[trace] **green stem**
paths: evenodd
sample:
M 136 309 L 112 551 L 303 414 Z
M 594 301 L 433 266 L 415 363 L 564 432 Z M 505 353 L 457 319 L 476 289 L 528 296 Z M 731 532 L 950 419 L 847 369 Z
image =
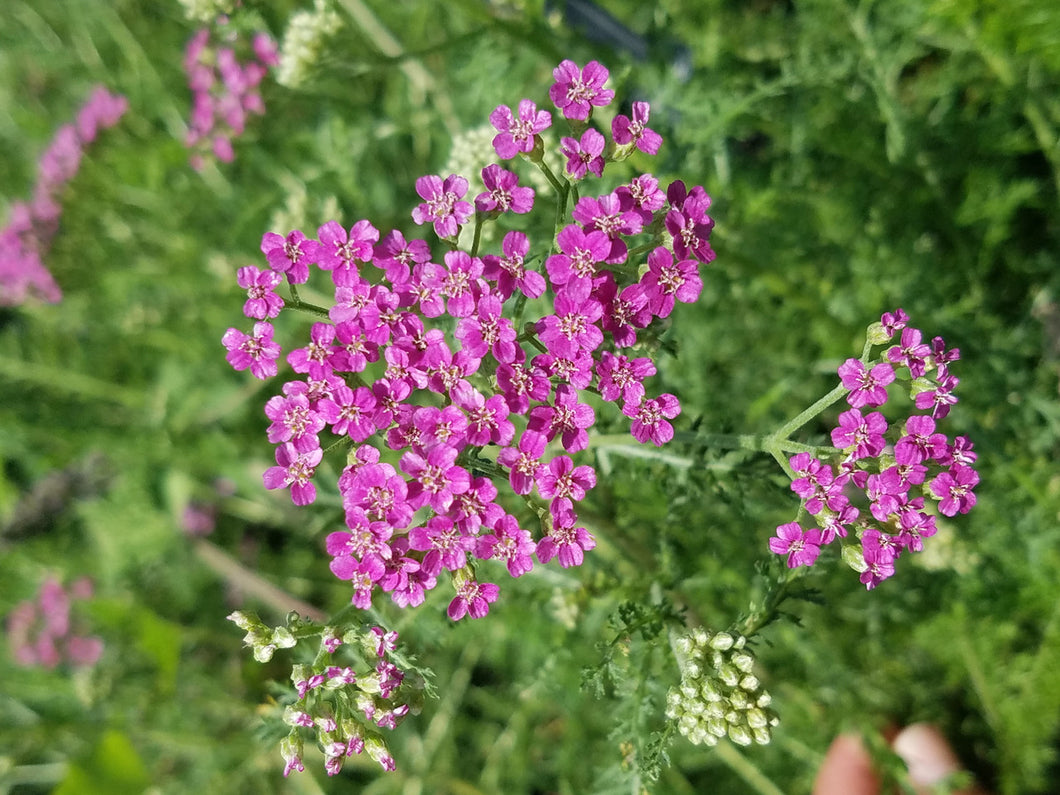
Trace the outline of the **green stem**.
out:
M 736 630 L 745 637 L 750 638 L 777 618 L 779 607 L 787 597 L 790 586 L 798 579 L 802 577 L 810 569 L 803 567 L 787 569 L 775 580 L 775 584 L 766 594 L 760 607 L 753 610 Z
M 291 285 L 292 295 L 292 300 L 286 304 L 286 307 L 307 313 L 308 314 L 328 319 L 330 318 L 329 311 L 323 307 L 303 301 L 297 297 L 295 290 L 294 285 Z
M 473 240 L 470 253 L 470 257 L 477 257 L 481 239 L 481 233 L 483 222 L 483 216 L 479 213 L 475 213 L 475 222 Z

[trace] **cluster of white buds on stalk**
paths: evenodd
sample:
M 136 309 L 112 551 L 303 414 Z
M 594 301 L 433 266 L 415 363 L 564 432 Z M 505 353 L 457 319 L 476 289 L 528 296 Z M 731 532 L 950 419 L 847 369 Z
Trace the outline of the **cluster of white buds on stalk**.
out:
M 711 634 L 701 627 L 674 641 L 674 649 L 681 668 L 682 678 L 679 686 L 669 690 L 667 697 L 666 716 L 675 721 L 681 734 L 694 744 L 715 745 L 725 736 L 738 745 L 767 744 L 771 741 L 771 729 L 780 721 L 769 707 L 772 699 L 753 672 L 755 657 L 746 646 L 746 637 L 723 632 Z

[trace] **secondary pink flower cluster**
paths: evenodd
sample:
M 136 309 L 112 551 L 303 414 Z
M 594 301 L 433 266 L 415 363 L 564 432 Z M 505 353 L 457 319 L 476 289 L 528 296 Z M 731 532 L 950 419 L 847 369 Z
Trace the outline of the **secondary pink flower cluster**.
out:
M 366 753 L 387 771 L 393 771 L 396 766 L 379 729 L 393 730 L 413 710 L 409 700 L 414 691 L 406 682 L 406 675 L 389 656 L 396 646 L 398 633 L 374 626 L 367 635 L 359 638 L 358 646 L 371 645 L 376 664 L 366 672 L 358 673 L 352 666 L 339 664 L 334 656 L 345 640 L 325 630 L 318 660 L 312 665 L 296 665 L 291 673 L 298 701 L 285 709 L 284 721 L 293 728 L 281 744 L 281 753 L 285 759 L 284 776 L 295 770 L 304 771 L 302 730 L 314 730 L 318 746 L 323 749 L 325 770 L 330 777 L 340 772 L 347 757 Z
M 53 303 L 61 301 L 61 290 L 44 264 L 43 259 L 59 227 L 62 191 L 78 172 L 85 147 L 95 140 L 99 131 L 114 126 L 126 111 L 128 104 L 124 97 L 110 93 L 98 85 L 78 112 L 74 121 L 59 128 L 38 163 L 38 177 L 32 198 L 28 203 L 18 202 L 12 206 L 8 224 L 0 233 L 0 305 L 19 305 L 31 296 Z
M 71 614 L 71 601 L 91 598 L 93 590 L 91 582 L 86 578 L 77 579 L 66 590 L 56 579 L 49 577 L 43 583 L 35 599 L 19 603 L 7 617 L 7 634 L 14 660 L 20 665 L 53 668 L 64 662 L 75 667 L 87 667 L 95 664 L 102 655 L 103 641 L 98 637 L 75 634 Z
M 210 155 L 225 163 L 234 159 L 232 139 L 244 133 L 248 114 L 264 115 L 265 109 L 258 87 L 270 68 L 278 66 L 279 58 L 275 43 L 266 33 L 257 33 L 251 41 L 252 56 L 241 63 L 237 51 L 241 43 L 235 32 L 226 35 L 222 43 L 215 42 L 213 30 L 205 27 L 196 32 L 185 49 L 184 67 L 193 96 L 191 115 L 185 145 L 193 151 L 190 160 L 193 169 L 200 170 Z
M 651 174 L 641 174 L 606 195 L 581 197 L 540 272 L 531 268 L 531 242 L 522 231 L 508 231 L 497 252 L 480 256 L 457 246 L 464 225 L 532 211 L 535 195 L 513 172 L 493 163 L 482 170 L 486 191 L 467 201 L 468 180 L 459 175 L 421 177 L 415 185 L 422 202 L 412 212 L 414 222 L 431 226 L 449 247 L 439 261 L 427 242 L 395 230 L 383 235 L 365 219 L 348 228 L 330 220 L 311 239 L 299 231 L 265 234 L 261 247 L 270 268 L 243 267 L 238 277 L 248 296 L 243 311 L 256 322 L 250 335 L 233 327 L 223 337 L 229 363 L 260 378 L 274 376 L 281 351 L 270 322 L 286 305 L 275 291 L 285 276 L 292 288 L 309 280 L 311 267 L 331 274 L 334 300 L 311 329 L 309 345 L 290 351 L 286 360 L 296 375 L 264 406 L 277 463 L 263 475 L 267 489 L 288 488 L 296 505 L 311 504 L 317 495 L 313 479 L 324 458 L 325 432 L 340 438 L 349 454 L 338 482 L 347 526 L 326 539 L 335 575 L 352 583 L 354 604 L 365 609 L 380 589 L 402 607 L 419 605 L 447 571 L 457 591 L 447 610 L 452 619 L 484 616 L 498 596 L 498 585 L 477 580 L 472 560 L 499 560 L 517 577 L 556 557 L 562 567 L 578 566 L 596 541 L 578 521 L 576 506 L 597 483 L 593 467 L 576 464 L 572 455 L 587 448 L 596 413 L 583 394 L 589 390 L 621 406 L 636 440 L 661 445 L 673 437 L 671 421 L 681 409 L 674 395 L 649 396 L 643 381 L 656 371 L 651 359 L 623 354 L 655 320 L 668 317 L 678 302 L 695 302 L 702 288 L 698 265 L 711 261 L 709 199 L 703 188 L 672 182 L 664 192 Z M 557 70 L 551 97 L 569 118 L 587 122 L 592 108 L 611 101 L 606 69 L 594 62 L 580 70 L 567 60 Z M 538 133 L 551 124 L 551 114 L 523 99 L 517 117 L 502 105 L 490 117 L 498 131 L 494 146 L 501 159 L 542 149 Z M 505 481 L 541 517 L 538 537 L 500 504 L 494 478 Z M 511 318 L 548 291 L 552 311 L 518 328 Z M 629 242 L 639 242 L 648 262 L 631 257 Z
M 950 438 L 936 429 L 957 399 L 954 393 L 959 379 L 950 372 L 950 364 L 960 358 L 958 349 L 947 349 L 942 337 L 925 344 L 921 331 L 908 325 L 908 316 L 901 309 L 886 314 L 869 332 L 883 343 L 901 333 L 897 343 L 888 348 L 882 360 L 871 367 L 856 359 L 849 359 L 837 369 L 851 408 L 839 415 L 839 425 L 830 433 L 836 453 L 818 458 L 802 452 L 789 459 L 796 476 L 791 487 L 817 521 L 817 528 L 804 529 L 796 522 L 781 525 L 770 542 L 771 551 L 787 556 L 788 567 L 813 564 L 822 546 L 855 530 L 861 545 L 860 555 L 852 560 L 861 573 L 860 581 L 870 589 L 894 574 L 895 562 L 902 553 L 922 551 L 924 538 L 936 535 L 936 516 L 924 505 L 927 497 L 938 501 L 937 511 L 948 517 L 967 512 L 977 503 L 973 489 L 980 479 L 972 465 L 977 458 L 967 437 Z M 896 380 L 895 367 L 907 370 L 912 380 L 913 404 L 922 414 L 912 414 L 890 423 L 880 411 L 861 411 L 883 406 L 888 400 L 887 386 Z

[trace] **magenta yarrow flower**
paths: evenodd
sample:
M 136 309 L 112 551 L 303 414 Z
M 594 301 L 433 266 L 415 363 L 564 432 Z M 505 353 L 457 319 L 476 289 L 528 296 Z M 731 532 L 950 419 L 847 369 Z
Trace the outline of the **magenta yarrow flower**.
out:
M 486 279 L 495 280 L 500 299 L 505 302 L 517 289 L 530 298 L 536 298 L 543 294 L 546 288 L 546 281 L 540 273 L 526 268 L 525 258 L 529 250 L 529 242 L 524 232 L 512 231 L 506 234 L 502 242 L 503 257 L 488 254 L 482 258 L 484 265 L 483 275 Z
M 281 346 L 273 341 L 274 326 L 266 321 L 254 324 L 253 335 L 248 335 L 234 328 L 229 328 L 223 336 L 222 341 L 228 351 L 226 358 L 230 365 L 238 371 L 249 369 L 254 377 L 263 379 L 277 375 L 277 360 L 281 352 Z
M 270 67 L 279 63 L 275 45 L 266 34 L 256 33 L 251 44 L 253 55 L 242 63 L 232 46 L 219 46 L 211 41 L 212 32 L 205 28 L 196 32 L 185 49 L 184 67 L 192 94 L 192 108 L 185 145 L 193 150 L 189 161 L 195 170 L 201 170 L 210 154 L 223 162 L 229 162 L 235 157 L 231 139 L 243 134 L 248 114 L 263 115 L 265 107 L 258 87 Z M 225 44 L 246 47 L 235 32 L 228 32 Z
M 549 93 L 551 99 L 566 119 L 587 121 L 594 106 L 600 107 L 608 105 L 614 97 L 614 91 L 603 88 L 609 76 L 609 71 L 596 61 L 591 61 L 582 69 L 571 60 L 564 60 L 553 71 L 555 82 L 551 87 Z
M 300 230 L 294 230 L 285 237 L 273 232 L 266 232 L 261 243 L 261 250 L 265 255 L 270 267 L 274 270 L 286 274 L 290 284 L 301 284 L 308 281 L 309 272 L 308 268 L 309 264 L 316 262 L 319 254 L 320 246 L 318 242 L 308 239 Z
M 644 225 L 650 224 L 654 217 L 654 213 L 663 207 L 666 203 L 665 195 L 658 186 L 658 180 L 651 175 L 645 174 L 635 178 L 627 185 L 619 186 L 615 191 L 623 209 L 637 213 Z
M 848 403 L 855 408 L 866 406 L 878 407 L 887 403 L 887 393 L 886 386 L 894 381 L 895 375 L 892 366 L 886 362 L 881 362 L 868 370 L 863 362 L 857 359 L 849 358 L 837 369 L 842 385 L 851 392 L 846 397 Z
M 663 394 L 653 399 L 643 398 L 637 403 L 626 403 L 623 408 L 623 414 L 632 419 L 631 433 L 638 442 L 643 443 L 650 441 L 658 447 L 671 440 L 674 434 L 673 426 L 667 420 L 675 418 L 680 412 L 680 403 L 673 394 Z
M 671 438 L 679 404 L 671 394 L 648 399 L 644 380 L 656 372 L 651 359 L 616 355 L 679 301 L 694 300 L 701 288 L 695 258 L 708 259 L 709 198 L 701 187 L 672 186 L 665 197 L 652 176 L 642 174 L 613 192 L 577 201 L 550 257 L 521 231 L 508 231 L 499 246 L 482 255 L 458 247 L 459 230 L 472 216 L 464 176 L 428 176 L 415 182 L 421 201 L 411 214 L 451 245 L 436 263 L 426 242 L 391 231 L 384 236 L 366 219 L 348 227 L 330 220 L 317 227 L 316 241 L 299 232 L 265 234 L 260 245 L 270 270 L 241 269 L 237 280 L 248 293 L 247 311 L 260 321 L 253 338 L 231 328 L 224 339 L 232 365 L 274 375 L 279 351 L 268 322 L 284 304 L 275 291 L 284 274 L 292 287 L 307 281 L 313 264 L 332 277 L 331 302 L 319 308 L 306 342 L 286 356 L 295 376 L 266 404 L 267 436 L 276 446 L 276 462 L 262 477 L 268 489 L 289 488 L 295 504 L 312 503 L 324 448 L 341 447 L 347 457 L 337 484 L 347 526 L 325 539 L 334 575 L 350 584 L 352 605 L 367 609 L 379 590 L 400 607 L 417 607 L 447 573 L 457 589 L 448 611 L 453 619 L 484 616 L 500 589 L 478 581 L 475 559 L 494 559 L 516 577 L 555 557 L 564 568 L 579 565 L 596 541 L 578 521 L 574 506 L 596 485 L 596 472 L 569 455 L 586 448 L 597 415 L 580 391 L 596 389 L 630 416 L 634 437 L 659 444 Z M 328 773 L 339 772 L 345 754 L 370 752 L 371 738 L 345 738 L 338 714 L 311 711 L 314 690 L 358 685 L 387 694 L 401 683 L 384 672 L 360 676 L 334 665 L 304 676 L 303 709 L 322 739 Z M 514 114 L 506 105 L 494 110 L 495 146 L 501 157 L 541 156 L 541 134 L 552 118 L 525 99 Z M 568 117 L 581 122 L 613 96 L 603 85 L 608 72 L 593 61 L 583 70 L 567 61 L 556 70 L 558 105 Z M 481 171 L 486 190 L 475 198 L 479 224 L 532 209 L 534 194 L 512 172 L 492 163 Z M 495 484 L 478 470 L 505 474 L 514 495 L 537 494 L 549 503 L 540 542 L 508 512 Z M 578 177 L 601 173 L 607 140 L 589 125 L 575 124 L 565 147 Z M 632 237 L 663 226 L 667 213 L 675 213 L 674 245 L 687 253 L 676 256 L 665 246 L 650 255 L 641 280 L 636 262 L 618 271 L 610 266 L 626 262 Z M 198 69 L 195 78 L 205 90 L 220 80 L 236 92 L 254 79 L 239 68 L 234 52 L 219 52 L 219 73 Z M 631 118 L 616 123 L 618 146 L 653 148 L 646 105 L 636 104 Z M 390 729 L 407 710 L 407 705 L 380 705 L 375 697 L 356 703 L 368 724 Z M 247 110 L 201 101 L 202 123 L 242 123 Z M 57 146 L 50 168 L 58 173 L 78 156 L 75 147 Z M 549 315 L 532 314 L 550 283 L 554 288 Z M 921 535 L 922 521 L 912 514 L 905 520 L 911 540 Z M 399 470 L 380 458 L 384 445 L 400 457 Z M 497 449 L 495 470 L 480 459 L 489 446 Z M 321 444 L 325 431 L 350 440 Z M 551 439 L 567 454 L 547 455 Z M 322 654 L 335 652 L 323 638 Z
M 831 432 L 832 445 L 841 450 L 851 449 L 851 456 L 856 459 L 877 457 L 886 445 L 884 435 L 888 428 L 886 420 L 880 412 L 873 412 L 864 417 L 858 409 L 851 409 L 839 415 L 839 426 Z
M 478 537 L 476 541 L 476 556 L 483 559 L 499 559 L 505 562 L 512 577 L 519 577 L 533 569 L 532 555 L 536 552 L 536 545 L 529 531 L 520 528 L 515 517 L 505 514 L 494 524 L 492 532 Z
M 468 577 L 457 588 L 457 594 L 450 603 L 447 612 L 450 619 L 456 621 L 467 615 L 473 618 L 481 618 L 489 613 L 489 604 L 495 602 L 499 594 L 499 587 L 492 583 L 480 583 Z
M 656 155 L 662 144 L 662 137 L 657 133 L 646 126 L 650 112 L 649 102 L 633 102 L 632 107 L 632 118 L 620 114 L 616 116 L 612 122 L 612 135 L 616 144 L 625 146 L 634 144 L 638 150 L 650 155 Z
M 673 240 L 673 252 L 680 259 L 692 258 L 705 263 L 713 261 L 715 254 L 709 244 L 709 239 L 715 222 L 707 213 L 711 203 L 710 197 L 701 186 L 695 186 L 689 192 L 682 181 L 678 180 L 670 184 L 667 190 L 667 200 L 671 208 L 665 217 L 665 225 Z
M 839 415 L 839 426 L 831 432 L 836 454 L 830 456 L 823 449 L 819 458 L 807 452 L 791 456 L 792 490 L 803 499 L 806 510 L 815 517 L 821 531 L 818 544 L 822 546 L 855 530 L 861 542 L 861 582 L 871 589 L 894 574 L 896 561 L 903 552 L 920 552 L 926 539 L 937 534 L 936 516 L 924 508 L 928 498 L 938 499 L 938 512 L 947 517 L 969 511 L 976 503 L 974 489 L 980 478 L 972 466 L 976 458 L 966 437 L 957 437 L 952 443 L 938 428 L 938 422 L 957 398 L 952 394 L 958 380 L 948 372 L 948 361 L 960 358 L 957 350 L 948 350 L 942 339 L 934 338 L 930 347 L 922 343 L 922 332 L 909 326 L 905 312 L 886 313 L 869 330 L 871 344 L 885 344 L 901 330 L 900 344 L 888 346 L 884 361 L 872 366 L 851 358 L 838 369 L 851 409 Z M 881 405 L 887 400 L 886 386 L 895 379 L 893 365 L 906 367 L 915 380 L 913 402 L 920 410 L 931 409 L 931 415 L 914 414 L 889 424 L 880 411 L 863 415 L 859 407 Z M 850 504 L 860 490 L 869 507 L 867 514 Z M 774 551 L 784 553 L 783 544 L 774 538 Z M 934 389 L 928 376 L 933 371 Z
M 567 159 L 565 170 L 574 180 L 581 180 L 590 172 L 596 176 L 601 178 L 605 164 L 603 154 L 606 143 L 603 135 L 593 128 L 589 128 L 583 132 L 580 139 L 565 137 L 561 138 L 561 152 Z
M 979 483 L 979 474 L 968 466 L 954 465 L 950 470 L 940 473 L 930 484 L 931 493 L 941 500 L 939 504 L 939 511 L 950 518 L 958 513 L 966 513 L 976 505 L 976 496 L 972 490 Z
M 498 133 L 493 139 L 492 144 L 498 156 L 503 159 L 513 158 L 519 153 L 529 153 L 534 149 L 536 136 L 551 126 L 551 114 L 547 111 L 538 111 L 535 104 L 526 98 L 519 103 L 517 118 L 507 105 L 498 106 L 490 115 L 489 120 Z
M 892 338 L 894 334 L 906 327 L 909 319 L 907 314 L 900 308 L 892 312 L 885 312 L 881 318 L 881 325 L 888 339 Z
M 311 480 L 322 458 L 323 452 L 319 447 L 301 453 L 292 442 L 286 442 L 277 447 L 275 455 L 277 465 L 266 470 L 263 476 L 265 489 L 290 488 L 292 503 L 301 506 L 311 504 L 316 499 L 316 489 Z
M 0 306 L 16 306 L 31 298 L 57 304 L 63 293 L 43 261 L 58 230 L 62 208 L 60 200 L 67 183 L 77 174 L 86 146 L 94 141 L 99 130 L 115 125 L 127 109 L 128 103 L 124 97 L 112 94 L 98 85 L 77 114 L 75 122 L 60 127 L 39 159 L 37 169 L 37 181 L 30 202 L 13 202 L 8 223 L 0 232 Z
M 510 470 L 510 484 L 514 492 L 521 495 L 530 494 L 536 483 L 537 475 L 542 466 L 541 459 L 544 454 L 548 440 L 544 434 L 528 429 L 521 436 L 517 446 L 504 448 L 498 453 L 497 462 Z
M 584 560 L 584 552 L 595 548 L 596 540 L 586 528 L 576 526 L 577 518 L 569 505 L 562 505 L 552 512 L 552 526 L 548 533 L 537 544 L 536 553 L 539 561 L 545 565 L 556 556 L 563 569 L 581 565 Z
M 562 384 L 556 388 L 554 405 L 545 405 L 532 408 L 529 414 L 528 430 L 543 433 L 549 442 L 559 435 L 565 450 L 571 453 L 586 449 L 588 445 L 588 435 L 587 430 L 595 422 L 595 413 L 591 406 L 578 402 L 578 392 L 568 384 Z
M 318 266 L 323 270 L 348 269 L 356 270 L 355 262 L 369 262 L 373 255 L 373 246 L 379 239 L 379 232 L 368 220 L 359 220 L 348 231 L 335 221 L 330 221 L 319 228 Z
M 603 315 L 603 307 L 600 302 L 587 296 L 581 299 L 575 298 L 573 293 L 561 292 L 556 297 L 554 304 L 555 314 L 544 316 L 537 324 L 538 333 L 541 340 L 551 354 L 564 357 L 574 356 L 581 351 L 592 353 L 603 343 L 603 333 L 597 323 Z
M 796 522 L 778 526 L 776 536 L 769 541 L 770 550 L 777 554 L 787 554 L 787 568 L 795 568 L 799 566 L 811 566 L 818 556 L 820 551 L 820 531 L 816 528 L 805 530 Z
M 611 251 L 604 261 L 610 264 L 620 264 L 626 261 L 628 249 L 623 237 L 638 234 L 641 230 L 643 223 L 639 214 L 622 206 L 622 201 L 616 192 L 598 197 L 581 197 L 572 212 L 574 219 L 583 225 L 585 231 L 598 230 L 607 234 L 611 242 Z
M 586 232 L 576 224 L 571 224 L 562 229 L 557 237 L 557 243 L 562 253 L 550 256 L 546 262 L 546 270 L 553 286 L 560 292 L 559 288 L 576 300 L 584 300 L 589 297 L 598 264 L 603 262 L 609 255 L 611 250 L 611 242 L 605 233 L 595 230 Z
M 452 239 L 457 236 L 460 226 L 468 221 L 472 215 L 474 209 L 470 203 L 462 200 L 468 189 L 468 182 L 463 176 L 451 175 L 442 180 L 440 176 L 430 175 L 416 179 L 416 191 L 425 201 L 416 207 L 412 213 L 413 220 L 421 225 L 431 222 L 437 235 L 444 239 Z
M 518 186 L 518 176 L 513 172 L 507 171 L 496 164 L 491 164 L 482 169 L 481 175 L 486 192 L 478 194 L 474 201 L 476 209 L 484 213 L 497 212 L 495 213 L 511 212 L 517 214 L 524 214 L 530 211 L 533 206 L 535 192 L 532 188 Z
M 247 300 L 244 305 L 244 314 L 249 318 L 257 320 L 265 320 L 277 317 L 284 306 L 284 300 L 274 292 L 283 280 L 282 274 L 272 270 L 260 271 L 256 266 L 247 266 L 237 270 L 237 282 L 239 286 L 247 290 Z
M 675 262 L 672 253 L 664 247 L 657 247 L 649 254 L 648 261 L 649 268 L 640 281 L 645 293 L 650 311 L 659 318 L 666 318 L 672 311 L 677 300 L 683 303 L 693 303 L 698 299 L 702 289 L 702 282 L 699 276 L 696 262 L 688 259 Z
M 444 513 L 450 508 L 454 495 L 465 492 L 470 486 L 470 475 L 464 468 L 456 465 L 455 461 L 459 451 L 454 447 L 436 446 L 425 457 L 414 452 L 407 452 L 401 458 L 401 469 L 413 479 L 408 486 L 408 502 L 415 509 L 428 505 L 437 513 Z
M 643 383 L 644 379 L 656 373 L 656 368 L 650 358 L 642 357 L 632 360 L 623 355 L 617 355 L 605 350 L 596 368 L 598 380 L 598 388 L 603 399 L 609 401 L 621 400 L 625 404 L 639 405 L 645 394 Z

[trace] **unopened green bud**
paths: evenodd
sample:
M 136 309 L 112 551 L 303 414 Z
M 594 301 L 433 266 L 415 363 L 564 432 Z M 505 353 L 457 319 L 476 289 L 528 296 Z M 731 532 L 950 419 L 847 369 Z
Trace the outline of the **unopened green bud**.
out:
M 708 703 L 704 712 L 704 717 L 711 719 L 719 720 L 723 719 L 727 707 L 725 703 L 720 701 L 716 701 Z
M 265 627 L 257 615 L 251 612 L 243 611 L 235 611 L 225 617 L 234 623 L 243 631 L 249 631 L 253 628 L 260 628 Z
M 758 678 L 752 674 L 748 674 L 740 680 L 739 687 L 743 690 L 752 693 L 757 690 L 760 685 Z
M 728 731 L 728 724 L 722 719 L 711 719 L 706 722 L 706 730 L 716 737 L 724 737 Z
M 718 669 L 718 676 L 724 684 L 730 687 L 736 687 L 740 679 L 740 673 L 733 665 L 725 664 Z
M 746 711 L 746 717 L 748 725 L 753 729 L 764 728 L 768 726 L 769 718 L 762 709 L 753 708 Z
M 710 647 L 715 650 L 720 651 L 728 651 L 734 644 L 734 638 L 730 634 L 722 632 L 715 635 L 710 641 Z
M 888 343 L 891 338 L 880 321 L 876 321 L 869 326 L 867 330 L 867 339 L 870 344 L 875 345 L 880 345 Z
M 771 704 L 772 698 L 770 694 L 766 691 L 762 691 L 756 700 L 756 706 L 763 709 L 767 707 Z
M 255 660 L 260 663 L 264 663 L 271 660 L 277 647 L 269 643 L 263 645 L 255 645 L 253 648 L 253 656 Z
M 691 732 L 687 735 L 689 741 L 694 744 L 699 745 L 703 744 L 714 745 L 718 741 L 701 726 L 697 726 L 696 729 Z
M 296 640 L 292 633 L 285 627 L 277 627 L 272 634 L 272 643 L 278 648 L 290 648 L 296 645 Z
M 742 652 L 731 655 L 730 662 L 739 670 L 744 673 L 751 673 L 754 663 L 754 657 L 747 653 Z
M 865 560 L 861 548 L 853 544 L 848 545 L 843 545 L 841 556 L 844 562 L 855 571 L 859 573 L 865 572 L 868 568 L 868 564 Z
M 294 664 L 290 675 L 291 681 L 297 685 L 300 682 L 306 681 L 311 675 L 311 670 L 310 666 L 303 664 Z
M 730 725 L 728 731 L 728 735 L 731 741 L 740 746 L 748 746 L 752 744 L 754 740 L 753 736 L 749 728 L 743 725 Z
M 716 681 L 712 679 L 705 680 L 700 689 L 700 693 L 705 700 L 709 702 L 714 702 L 722 700 L 723 696 Z

